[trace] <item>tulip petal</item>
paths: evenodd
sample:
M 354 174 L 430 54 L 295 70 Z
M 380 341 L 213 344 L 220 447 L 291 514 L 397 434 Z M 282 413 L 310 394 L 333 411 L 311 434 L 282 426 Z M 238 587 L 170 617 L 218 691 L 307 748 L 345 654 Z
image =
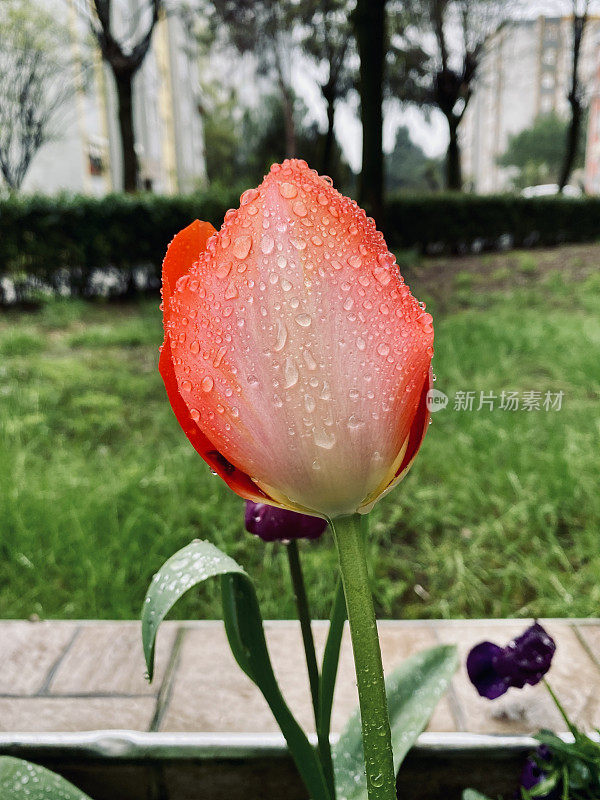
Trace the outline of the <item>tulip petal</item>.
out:
M 165 326 L 170 341 L 173 368 L 180 395 L 206 438 L 216 443 L 222 456 L 282 506 L 330 516 L 353 512 L 405 472 L 414 457 L 427 426 L 423 401 L 432 354 L 433 332 L 431 318 L 409 292 L 380 233 L 354 202 L 342 196 L 303 162 L 293 161 L 274 166 L 259 188 L 244 193 L 240 210 L 229 212 L 219 233 L 209 239 L 206 250 L 177 281 L 165 301 Z
M 206 248 L 207 241 L 217 231 L 210 223 L 196 220 L 177 234 L 170 243 L 162 267 L 162 295 L 165 308 L 169 307 L 170 297 L 178 279 L 189 271 L 190 267 L 199 256 Z
M 212 468 L 232 489 L 245 498 L 258 502 L 265 502 L 265 495 L 245 474 L 231 465 L 208 438 L 201 431 L 192 417 L 189 409 L 180 394 L 173 366 L 170 340 L 166 335 L 159 357 L 159 370 L 164 382 L 168 397 L 175 415 L 185 434 L 196 450 Z M 174 237 L 169 247 L 163 263 L 163 302 L 166 315 L 170 310 L 170 298 L 177 279 L 186 273 L 192 263 L 206 247 L 206 243 L 215 230 L 212 225 L 197 220 Z

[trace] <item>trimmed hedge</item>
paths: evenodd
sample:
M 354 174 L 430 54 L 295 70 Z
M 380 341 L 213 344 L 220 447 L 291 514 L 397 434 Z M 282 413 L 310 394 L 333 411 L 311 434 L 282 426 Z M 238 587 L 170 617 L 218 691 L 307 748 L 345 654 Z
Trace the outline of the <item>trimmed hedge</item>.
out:
M 514 247 L 549 246 L 562 243 L 600 240 L 600 197 L 586 197 L 578 199 L 556 197 L 524 198 L 512 195 L 482 196 L 463 194 L 395 197 L 388 203 L 386 228 L 388 245 L 397 248 L 417 248 L 423 252 L 439 251 L 462 252 L 474 250 Z
M 39 289 L 89 296 L 102 291 L 119 294 L 135 291 L 141 284 L 154 289 L 160 281 L 160 265 L 167 245 L 176 232 L 196 218 L 209 220 L 218 228 L 227 209 L 238 205 L 238 196 L 215 190 L 196 195 L 171 197 L 151 195 L 113 195 L 100 199 L 85 197 L 28 197 L 0 201 L 0 278 L 7 277 L 13 290 L 10 299 L 0 283 L 0 300 L 23 300 Z M 600 239 L 600 198 L 568 199 L 557 197 L 527 199 L 513 196 L 478 196 L 466 195 L 432 195 L 392 197 L 387 204 L 386 240 L 391 248 L 416 248 L 424 252 L 457 252 L 515 246 L 524 247 Z M 113 277 L 102 290 L 98 277 L 104 273 Z

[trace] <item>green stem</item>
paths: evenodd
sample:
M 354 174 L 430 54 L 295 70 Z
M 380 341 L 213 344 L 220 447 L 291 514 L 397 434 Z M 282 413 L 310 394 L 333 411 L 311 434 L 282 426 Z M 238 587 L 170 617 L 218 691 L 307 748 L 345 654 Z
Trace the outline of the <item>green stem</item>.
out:
M 551 697 L 567 726 L 570 732 L 577 738 L 577 730 L 570 720 L 558 698 L 555 693 L 546 679 L 544 679 L 543 682 Z
M 368 800 L 396 800 L 395 773 L 393 759 L 390 727 L 380 647 L 366 561 L 360 516 L 355 514 L 351 516 L 340 517 L 331 522 L 337 547 L 344 589 L 354 655 L 361 716 L 363 746 L 366 770 Z
M 291 577 L 305 653 L 316 726 L 318 726 L 320 701 L 319 700 L 319 673 L 313 636 L 311 626 L 311 618 L 299 556 L 297 540 L 290 540 L 286 547 L 287 551 Z
M 322 664 L 320 684 L 320 707 L 318 725 L 317 729 L 319 741 L 328 746 L 320 748 L 324 774 L 334 798 L 335 796 L 335 783 L 331 749 L 329 740 L 333 699 L 339 661 L 341 643 L 346 615 L 346 608 L 342 580 L 338 578 Z

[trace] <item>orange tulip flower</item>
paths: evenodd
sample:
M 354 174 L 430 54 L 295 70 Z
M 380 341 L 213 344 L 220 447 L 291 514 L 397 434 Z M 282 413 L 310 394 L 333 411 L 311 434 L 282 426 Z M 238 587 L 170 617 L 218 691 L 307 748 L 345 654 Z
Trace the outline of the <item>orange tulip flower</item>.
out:
M 209 223 L 196 221 L 178 234 L 170 244 L 163 266 L 163 304 L 165 337 L 159 367 L 174 411 L 187 437 L 206 462 L 243 498 L 328 517 L 366 511 L 406 474 L 422 442 L 429 419 L 426 396 L 430 386 L 433 337 L 432 318 L 411 294 L 372 219 L 303 161 L 291 160 L 273 166 L 261 185 L 242 194 L 240 209 L 228 211 L 219 233 Z

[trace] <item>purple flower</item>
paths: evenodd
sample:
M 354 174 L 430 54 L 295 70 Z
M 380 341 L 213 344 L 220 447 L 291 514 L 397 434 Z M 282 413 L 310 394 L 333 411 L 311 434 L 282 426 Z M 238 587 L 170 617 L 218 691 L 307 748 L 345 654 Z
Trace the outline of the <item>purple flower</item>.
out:
M 258 536 L 266 542 L 281 541 L 304 538 L 315 539 L 321 535 L 327 526 L 327 521 L 321 518 L 303 514 L 265 504 L 246 501 L 245 520 L 245 527 L 249 532 Z
M 503 648 L 490 642 L 483 642 L 473 647 L 467 658 L 467 671 L 470 679 L 480 695 L 489 699 L 494 699 L 505 693 L 510 687 L 521 688 L 526 684 L 533 685 L 538 684 L 549 669 L 556 647 L 555 642 L 537 621 L 521 635 L 512 640 Z
M 548 777 L 543 768 L 544 762 L 550 766 L 551 758 L 551 754 L 549 749 L 546 745 L 542 745 L 536 749 L 535 756 L 530 756 L 526 761 L 521 774 L 520 783 L 521 787 L 526 790 L 531 790 Z M 536 796 L 540 800 L 557 800 L 560 796 L 560 787 L 555 787 L 547 794 Z

